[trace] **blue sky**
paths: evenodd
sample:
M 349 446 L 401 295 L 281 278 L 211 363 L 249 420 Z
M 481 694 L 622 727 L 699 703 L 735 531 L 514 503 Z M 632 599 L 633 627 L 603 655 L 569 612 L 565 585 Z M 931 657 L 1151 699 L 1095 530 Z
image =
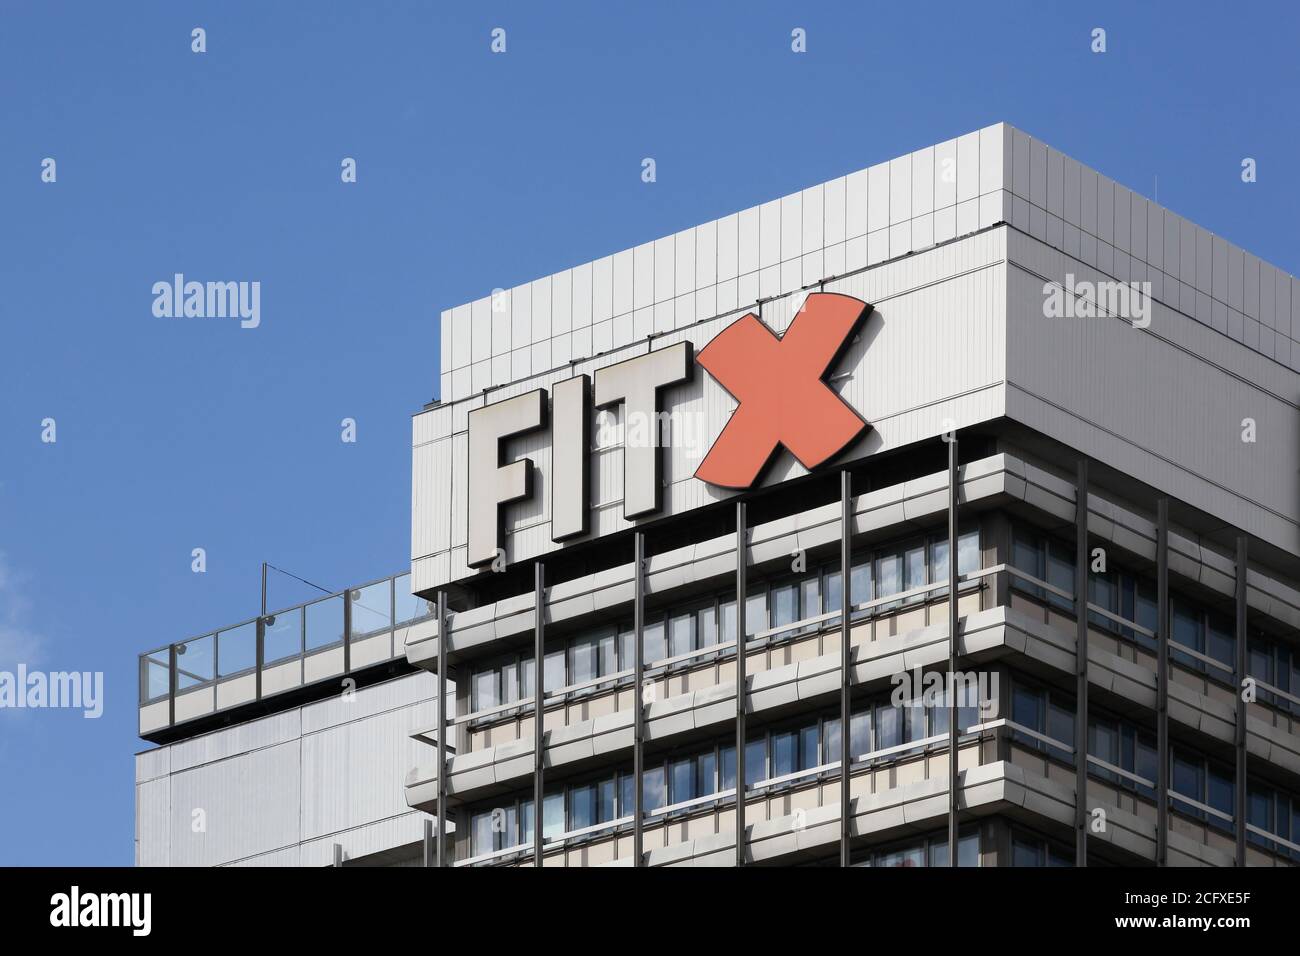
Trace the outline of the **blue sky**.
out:
M 0 711 L 0 864 L 131 864 L 133 839 L 137 653 L 257 614 L 260 561 L 267 560 L 334 589 L 394 572 L 409 559 L 409 416 L 436 393 L 440 310 L 1005 119 L 1149 197 L 1158 176 L 1161 203 L 1292 273 L 1297 272 L 1297 15 L 1291 6 L 827 3 L 661 4 L 2 2 L 0 24 L 0 667 L 105 672 L 105 714 L 95 721 L 67 711 Z M 261 281 L 261 325 L 154 317 L 151 285 L 178 272 L 197 279 Z M 284 606 L 311 595 L 286 577 L 272 578 L 271 605 Z M 342 157 L 358 160 L 358 183 L 340 183 Z M 492 28 L 506 28 L 508 53 L 489 53 Z M 792 28 L 807 29 L 808 53 L 790 53 Z M 1089 32 L 1105 27 L 1109 51 L 1091 54 Z M 209 51 L 191 53 L 190 30 L 205 27 Z M 1258 183 L 1241 183 L 1240 161 L 1257 159 Z M 57 159 L 57 183 L 40 182 L 42 158 Z M 642 184 L 640 161 L 654 156 L 658 182 Z M 357 420 L 357 443 L 340 442 L 342 418 Z M 207 549 L 207 573 L 190 572 L 194 547 Z M 57 420 L 57 443 L 40 441 L 44 418 Z

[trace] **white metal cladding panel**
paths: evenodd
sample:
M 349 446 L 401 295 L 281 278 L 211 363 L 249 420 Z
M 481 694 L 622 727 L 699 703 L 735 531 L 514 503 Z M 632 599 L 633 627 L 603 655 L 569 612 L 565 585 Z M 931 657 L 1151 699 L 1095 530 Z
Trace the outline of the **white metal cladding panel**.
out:
M 436 702 L 411 705 L 329 728 L 302 738 L 302 774 L 301 839 L 309 840 L 407 812 L 400 780 L 429 748 L 411 739 L 410 734 L 437 721 Z
M 1007 186 L 1027 214 L 1024 222 L 1013 216 L 1015 226 L 1119 280 L 1151 281 L 1157 298 L 1195 320 L 1292 369 L 1300 371 L 1300 356 L 1293 344 L 1300 331 L 1291 325 L 1296 291 L 1300 284 L 1295 278 L 1055 150 L 1019 130 L 1007 126 L 1012 144 L 1006 152 L 1008 167 Z
M 296 740 L 173 774 L 170 814 L 170 849 L 172 866 L 210 866 L 235 861 L 255 854 L 290 846 L 298 842 L 301 796 L 300 779 L 300 741 Z M 194 832 L 194 810 L 204 810 L 205 831 Z
M 171 748 L 163 746 L 136 754 L 136 782 L 141 783 L 167 775 L 171 770 Z
M 863 455 L 938 435 L 950 417 L 959 427 L 1003 415 L 1005 278 L 1006 229 L 995 229 L 825 284 L 827 290 L 861 297 L 878 307 L 840 365 L 834 385 L 875 427 L 851 453 Z M 735 409 L 735 401 L 711 376 L 697 367 L 694 382 L 669 390 L 667 403 L 674 440 L 665 450 L 665 513 L 679 513 L 731 496 L 692 478 L 696 467 Z M 549 539 L 549 433 L 543 432 L 510 441 L 506 453 L 512 458 L 531 457 L 535 466 L 535 496 L 530 502 L 506 508 L 507 556 L 512 563 L 558 549 Z M 622 425 L 617 413 L 603 412 L 593 416 L 593 535 L 604 535 L 630 526 L 622 517 L 623 480 Z M 465 434 L 459 430 L 452 438 L 453 549 L 447 572 L 452 580 L 472 574 L 464 563 L 466 491 Z M 594 359 L 511 383 L 490 393 L 489 401 L 502 400 L 645 352 L 646 345 L 638 343 Z M 655 350 L 689 339 L 698 350 L 746 310 L 739 310 L 655 338 Z M 784 332 L 807 294 L 801 291 L 762 305 L 763 318 L 776 332 Z M 783 452 L 764 480 L 768 485 L 805 473 L 793 457 Z M 444 583 L 415 553 L 419 590 Z M 453 415 L 453 428 L 467 428 L 466 416 Z
M 297 708 L 256 720 L 239 724 L 170 745 L 173 773 L 295 739 L 300 735 L 301 712 Z
M 135 862 L 137 866 L 170 866 L 170 809 L 171 783 L 169 778 L 165 777 L 136 784 Z
M 412 451 L 412 553 L 419 555 L 441 552 L 450 548 L 452 541 L 452 480 L 453 466 L 451 450 L 453 439 L 449 437 L 414 447 Z
M 422 841 L 424 820 L 429 818 L 420 812 L 404 808 L 401 815 L 327 836 L 318 840 L 306 841 L 301 845 L 299 858 L 293 865 L 309 867 L 333 865 L 333 848 L 336 843 L 341 846 L 345 863 L 364 857 Z M 416 855 L 422 855 L 422 850 L 416 849 Z
M 789 195 L 500 293 L 493 310 L 485 299 L 450 310 L 450 347 L 443 350 L 442 369 L 453 386 L 445 401 L 464 399 L 483 387 L 504 385 L 525 370 L 533 373 L 629 343 L 651 331 L 666 331 L 698 317 L 753 304 L 758 297 L 766 298 L 971 232 L 995 220 L 978 216 L 982 196 L 986 210 L 1002 212 L 996 197 L 1004 187 L 1004 152 L 1011 139 L 1010 127 L 998 124 Z M 534 349 L 525 357 L 520 346 L 531 343 Z M 475 374 L 457 374 L 473 365 Z
M 437 678 L 428 672 L 416 672 L 356 690 L 351 697 L 345 698 L 342 694 L 302 706 L 302 730 L 304 735 L 349 722 L 366 718 L 399 708 L 435 700 L 437 691 Z M 449 698 L 452 686 L 449 681 Z M 436 719 L 436 710 L 431 722 Z
M 297 867 L 302 865 L 300 848 L 297 844 L 291 847 L 262 854 L 232 862 L 228 865 L 232 867 L 253 867 L 282 868 Z
M 1050 319 L 1043 317 L 1044 276 L 1059 282 L 1066 271 L 1075 273 L 1077 282 L 1099 278 L 1088 266 L 1018 236 L 1010 252 L 1008 303 L 1008 414 L 1165 492 L 1294 553 L 1300 553 L 1296 476 L 1300 469 L 1300 416 L 1295 403 L 1300 377 L 1156 301 L 1149 330 L 1137 330 L 1118 318 Z M 1242 420 L 1255 419 L 1258 441 L 1242 442 Z

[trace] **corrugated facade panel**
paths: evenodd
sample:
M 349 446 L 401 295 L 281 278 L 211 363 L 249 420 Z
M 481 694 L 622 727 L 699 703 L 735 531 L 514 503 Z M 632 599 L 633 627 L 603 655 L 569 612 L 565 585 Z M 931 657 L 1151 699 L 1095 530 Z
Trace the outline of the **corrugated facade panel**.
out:
M 443 401 L 463 400 L 480 390 L 558 366 L 569 359 L 582 359 L 694 320 L 691 296 L 712 305 L 703 316 L 729 311 L 868 264 L 868 232 L 876 233 L 869 245 L 882 251 L 872 262 L 903 255 L 982 227 L 978 216 L 958 215 L 959 202 L 977 206 L 980 196 L 1003 188 L 1003 152 L 1011 136 L 1010 126 L 1001 124 L 893 159 L 826 184 L 818 184 L 727 217 L 574 268 L 451 310 L 450 347 L 443 350 L 442 368 L 454 385 Z M 593 335 L 574 333 L 591 326 Z M 533 346 L 525 358 L 521 345 Z
M 396 785 L 427 751 L 428 747 L 409 738 L 411 733 L 436 722 L 436 701 L 428 704 L 417 704 L 357 721 L 341 724 L 302 738 L 301 794 L 301 840 L 307 841 L 407 812 L 402 789 Z
M 226 863 L 269 850 L 290 847 L 298 842 L 301 799 L 300 742 L 296 740 L 173 774 L 169 819 L 171 866 L 210 866 Z
M 450 494 L 452 475 L 451 437 L 413 447 L 412 460 L 412 554 L 429 554 L 449 550 L 452 541 Z
M 172 745 L 172 773 L 178 773 L 193 767 L 296 739 L 300 733 L 300 711 L 295 709 L 250 722 L 236 725 L 222 731 L 188 739 Z
M 171 865 L 170 850 L 170 809 L 171 783 L 169 777 L 164 777 L 136 784 L 136 815 L 135 862 L 137 866 L 167 866 Z
M 1106 278 L 1082 263 L 1019 235 L 1011 242 L 1008 299 L 1009 415 L 1175 497 L 1295 553 L 1300 553 L 1300 505 L 1295 494 L 1295 476 L 1300 470 L 1300 412 L 1296 405 L 1300 376 L 1156 301 L 1148 330 L 1117 318 L 1045 318 L 1044 280 L 1062 282 L 1066 273 L 1074 273 L 1076 283 Z M 1257 441 L 1243 441 L 1244 419 L 1254 420 Z
M 331 835 L 318 840 L 306 841 L 298 848 L 298 858 L 292 865 L 316 867 L 333 865 L 333 848 L 336 843 L 342 847 L 344 862 L 392 850 L 398 847 L 407 847 L 422 840 L 425 814 L 404 808 L 398 816 L 357 827 L 342 833 Z M 422 859 L 418 855 L 404 865 L 419 865 Z
M 150 751 L 150 762 L 155 769 L 170 759 L 175 772 L 137 784 L 137 862 L 143 865 L 220 865 L 243 861 L 261 865 L 314 865 L 320 846 L 300 855 L 300 844 L 323 840 L 328 849 L 320 864 L 332 861 L 332 842 L 341 842 L 352 857 L 380 852 L 418 840 L 419 821 L 394 822 L 410 815 L 399 782 L 425 749 L 409 735 L 436 723 L 436 677 L 422 671 L 358 690 L 351 699 L 333 698 Z

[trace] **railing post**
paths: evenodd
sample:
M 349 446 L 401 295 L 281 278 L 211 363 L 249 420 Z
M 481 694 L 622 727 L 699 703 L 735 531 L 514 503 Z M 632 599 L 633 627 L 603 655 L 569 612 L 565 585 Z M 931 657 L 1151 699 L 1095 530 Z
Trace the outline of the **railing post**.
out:
M 343 592 L 344 601 L 343 612 L 343 662 L 344 674 L 351 673 L 350 660 L 350 649 L 352 629 L 351 623 L 352 619 L 353 589 L 349 588 Z
M 266 616 L 264 612 L 257 620 L 255 631 L 255 699 L 261 701 L 263 694 L 263 672 L 265 660 L 265 640 Z
M 169 689 L 168 693 L 169 715 L 169 727 L 175 725 L 175 700 L 178 687 L 177 674 L 177 657 L 176 644 L 169 644 Z

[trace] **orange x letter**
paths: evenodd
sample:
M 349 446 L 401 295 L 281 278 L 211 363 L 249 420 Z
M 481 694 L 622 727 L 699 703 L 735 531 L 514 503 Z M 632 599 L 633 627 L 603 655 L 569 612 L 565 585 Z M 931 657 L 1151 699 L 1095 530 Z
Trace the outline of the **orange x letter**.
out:
M 779 338 L 751 312 L 720 332 L 698 355 L 696 360 L 736 398 L 740 405 L 694 474 L 697 478 L 718 486 L 736 489 L 750 488 L 780 446 L 786 447 L 803 466 L 811 470 L 841 451 L 870 426 L 822 380 L 871 306 L 858 299 L 833 293 L 812 293 L 784 335 Z

